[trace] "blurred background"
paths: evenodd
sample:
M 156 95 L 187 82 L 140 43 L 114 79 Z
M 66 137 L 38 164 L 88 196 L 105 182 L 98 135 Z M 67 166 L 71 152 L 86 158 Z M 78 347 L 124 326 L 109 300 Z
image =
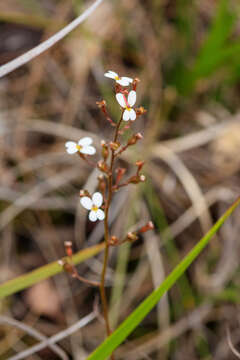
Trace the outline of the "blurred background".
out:
M 115 195 L 110 217 L 111 233 L 121 237 L 130 229 L 149 220 L 154 222 L 155 230 L 147 233 L 138 242 L 112 249 L 107 275 L 107 283 L 112 327 L 116 327 L 165 277 L 238 196 L 240 184 L 240 103 L 240 5 L 238 0 L 204 0 L 198 1 L 176 0 L 105 0 L 86 21 L 62 41 L 39 57 L 0 80 L 0 220 L 1 242 L 0 281 L 6 281 L 64 256 L 64 240 L 72 241 L 75 252 L 103 240 L 103 224 L 89 224 L 86 211 L 79 207 L 79 189 L 86 188 L 90 193 L 96 190 L 98 172 L 76 157 L 66 154 L 64 145 L 67 140 L 76 140 L 86 135 L 92 136 L 99 150 L 100 139 L 111 140 L 112 130 L 96 106 L 96 101 L 106 99 L 112 119 L 118 120 L 119 110 L 113 92 L 113 82 L 103 77 L 104 71 L 113 70 L 124 76 L 138 77 L 140 81 L 137 92 L 137 106 L 143 105 L 149 112 L 133 124 L 133 131 L 144 133 L 144 140 L 121 160 L 131 174 L 135 160 L 146 160 L 145 173 L 147 181 L 139 186 L 129 186 Z M 200 257 L 167 295 L 116 352 L 116 359 L 227 360 L 236 359 L 230 348 L 226 333 L 229 328 L 233 345 L 240 350 L 239 281 L 239 249 L 240 211 L 237 210 Z M 70 278 L 67 274 L 62 274 L 8 297 L 1 302 L 0 331 L 0 359 L 9 359 L 37 342 L 31 329 L 50 337 L 65 329 L 93 311 L 93 305 L 99 303 L 97 290 Z M 83 12 L 93 2 L 78 0 L 9 0 L 0 2 L 0 64 L 4 64 L 45 40 Z M 30 359 L 84 359 L 104 338 L 104 324 L 100 317 L 58 343 L 65 353 L 57 354 L 54 349 L 46 348 L 25 358 Z M 98 280 L 102 264 L 101 254 L 78 266 L 79 274 L 93 280 Z M 29 325 L 28 330 L 19 328 L 22 323 Z M 10 319 L 20 321 L 13 324 Z

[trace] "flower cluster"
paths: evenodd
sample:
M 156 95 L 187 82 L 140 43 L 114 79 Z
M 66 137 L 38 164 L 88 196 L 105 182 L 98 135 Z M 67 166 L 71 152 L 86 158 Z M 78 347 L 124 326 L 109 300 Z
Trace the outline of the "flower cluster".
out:
M 106 217 L 106 206 L 102 205 L 105 200 L 105 191 L 108 190 L 108 195 L 129 184 L 137 184 L 145 180 L 145 176 L 139 172 L 143 165 L 142 161 L 136 163 L 137 166 L 137 173 L 123 182 L 120 181 L 128 169 L 122 168 L 118 168 L 116 171 L 115 183 L 113 183 L 113 169 L 112 167 L 115 159 L 130 146 L 135 145 L 137 141 L 142 140 L 142 135 L 139 133 L 132 135 L 127 142 L 126 145 L 122 145 L 117 139 L 123 133 L 125 128 L 129 128 L 129 125 L 121 128 L 122 119 L 125 122 L 130 121 L 130 123 L 146 112 L 144 108 L 134 109 L 137 97 L 136 92 L 136 88 L 139 80 L 124 76 L 122 77 L 115 72 L 110 70 L 104 74 L 108 78 L 115 80 L 115 85 L 116 99 L 122 110 L 120 121 L 116 124 L 110 117 L 106 109 L 106 101 L 104 100 L 96 103 L 102 111 L 105 117 L 113 126 L 117 127 L 114 140 L 108 143 L 103 140 L 101 141 L 102 153 L 102 160 L 99 160 L 95 165 L 104 175 L 99 176 L 99 188 L 100 192 L 95 192 L 92 196 L 86 191 L 80 192 L 80 202 L 83 207 L 89 211 L 89 220 L 93 222 L 100 220 L 104 220 Z M 68 141 L 65 143 L 66 151 L 70 154 L 79 154 L 81 158 L 91 164 L 87 157 L 90 155 L 94 155 L 96 152 L 96 148 L 92 145 L 93 141 L 90 137 L 84 137 L 77 142 L 72 141 Z M 125 88 L 131 85 L 132 89 L 128 90 Z M 107 163 L 111 154 L 110 164 Z M 108 202 L 107 207 L 108 208 L 110 204 Z

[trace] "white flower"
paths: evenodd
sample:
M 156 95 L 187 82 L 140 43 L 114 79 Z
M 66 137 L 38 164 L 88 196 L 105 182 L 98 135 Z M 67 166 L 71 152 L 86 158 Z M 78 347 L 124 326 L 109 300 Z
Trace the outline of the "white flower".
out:
M 99 192 L 97 192 L 93 194 L 92 199 L 88 198 L 90 197 L 85 196 L 80 199 L 80 204 L 81 202 L 82 206 L 88 210 L 91 210 L 89 214 L 89 220 L 94 222 L 98 219 L 99 220 L 104 220 L 105 216 L 105 215 L 104 211 L 100 209 L 101 206 L 103 201 L 103 197 L 101 193 Z
M 117 83 L 123 86 L 127 86 L 134 81 L 132 80 L 134 79 L 127 77 L 119 77 L 119 76 L 116 72 L 112 71 L 109 70 L 108 72 L 103 75 L 106 76 L 106 77 L 114 79 Z
M 96 151 L 96 150 L 93 146 L 89 145 L 92 143 L 92 139 L 89 137 L 84 137 L 78 141 L 78 143 L 71 141 L 66 142 L 65 144 L 66 150 L 69 154 L 73 154 L 79 151 L 80 153 L 90 155 L 94 155 Z
M 136 118 L 136 113 L 134 109 L 131 107 L 135 104 L 136 100 L 136 92 L 133 90 L 129 92 L 127 100 L 126 97 L 122 93 L 118 93 L 116 94 L 116 98 L 118 102 L 122 108 L 125 108 L 125 110 L 123 114 L 123 120 L 127 121 L 130 120 L 135 120 Z

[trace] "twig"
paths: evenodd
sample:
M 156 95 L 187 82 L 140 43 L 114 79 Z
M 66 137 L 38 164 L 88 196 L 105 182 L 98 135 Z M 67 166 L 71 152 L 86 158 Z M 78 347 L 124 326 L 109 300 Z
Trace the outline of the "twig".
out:
M 46 339 L 40 343 L 8 359 L 9 360 L 15 360 L 26 359 L 33 354 L 43 349 L 48 346 L 52 345 L 61 340 L 65 338 L 88 324 L 97 317 L 97 313 L 94 311 L 88 315 L 83 318 L 73 325 L 66 329 L 47 339 Z
M 0 78 L 8 74 L 23 65 L 30 61 L 42 53 L 50 48 L 72 31 L 91 15 L 95 10 L 99 6 L 103 0 L 96 0 L 93 4 L 78 17 L 65 27 L 48 39 L 32 49 L 20 56 L 4 65 L 0 69 Z
M 16 327 L 24 331 L 29 334 L 33 337 L 41 341 L 48 341 L 47 337 L 42 334 L 38 331 L 30 326 L 25 324 L 24 323 L 11 318 L 6 316 L 1 315 L 0 318 L 0 323 L 5 323 L 12 326 Z M 57 345 L 53 344 L 49 344 L 49 348 L 58 355 L 61 359 L 66 360 L 68 359 L 68 357 L 64 351 Z

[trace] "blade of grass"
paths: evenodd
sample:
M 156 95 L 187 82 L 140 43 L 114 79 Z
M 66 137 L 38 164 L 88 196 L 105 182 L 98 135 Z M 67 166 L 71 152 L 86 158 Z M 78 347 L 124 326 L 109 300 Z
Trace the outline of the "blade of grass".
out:
M 57 274 L 63 272 L 63 267 L 58 264 L 58 260 L 47 265 L 41 267 L 28 273 L 15 278 L 4 283 L 0 285 L 0 299 L 4 298 L 19 291 L 23 290 L 39 282 Z M 94 256 L 103 250 L 105 243 L 100 244 L 84 249 L 75 254 L 72 258 L 72 262 L 76 265 L 83 262 L 89 258 Z
M 127 337 L 129 335 L 154 307 L 166 291 L 170 289 L 196 258 L 203 250 L 209 242 L 213 236 L 219 229 L 232 213 L 240 203 L 240 198 L 238 198 L 235 203 L 231 206 L 209 231 L 194 247 L 175 268 L 159 287 L 150 294 L 111 335 L 88 357 L 88 360 L 103 360 L 107 358 Z

